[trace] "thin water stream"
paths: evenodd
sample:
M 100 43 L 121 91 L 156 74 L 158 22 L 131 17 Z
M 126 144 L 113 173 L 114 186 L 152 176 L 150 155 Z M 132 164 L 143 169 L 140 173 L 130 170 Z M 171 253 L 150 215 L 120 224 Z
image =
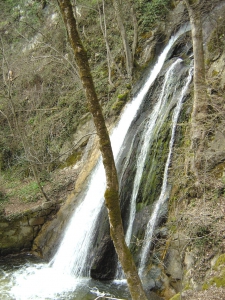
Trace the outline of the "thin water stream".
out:
M 167 105 L 168 96 L 171 91 L 171 85 L 174 80 L 173 76 L 176 65 L 182 61 L 181 59 L 177 59 L 170 67 L 166 73 L 161 93 L 157 102 L 153 109 L 151 114 L 145 125 L 142 135 L 142 142 L 141 140 L 142 145 L 140 153 L 137 160 L 136 167 L 136 172 L 133 187 L 131 199 L 131 204 L 130 213 L 128 221 L 128 228 L 126 234 L 126 242 L 128 246 L 130 245 L 132 233 L 132 228 L 136 210 L 136 200 L 137 194 L 139 190 L 143 170 L 148 150 L 152 142 L 155 135 L 154 133 L 156 128 L 160 129 L 159 128 L 162 123 L 163 117 L 164 117 L 163 110 L 165 110 L 165 106 Z
M 140 265 L 139 270 L 139 274 L 142 278 L 144 274 L 144 270 L 147 260 L 147 255 L 151 246 L 152 238 L 155 227 L 157 223 L 157 217 L 158 219 L 160 209 L 168 197 L 167 192 L 168 171 L 171 160 L 173 146 L 175 138 L 175 133 L 178 120 L 182 105 L 182 102 L 192 78 L 192 68 L 190 68 L 189 74 L 187 78 L 184 86 L 181 91 L 176 107 L 173 114 L 172 121 L 172 132 L 169 145 L 169 151 L 164 171 L 163 182 L 161 189 L 161 192 L 159 198 L 156 203 L 152 213 L 146 229 L 145 235 L 140 257 L 141 257 Z

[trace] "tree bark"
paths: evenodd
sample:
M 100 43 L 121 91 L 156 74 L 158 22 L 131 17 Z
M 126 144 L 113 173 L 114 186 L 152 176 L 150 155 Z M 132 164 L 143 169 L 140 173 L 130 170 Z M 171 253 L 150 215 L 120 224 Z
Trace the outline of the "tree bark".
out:
M 133 59 L 126 32 L 123 22 L 122 12 L 121 9 L 121 5 L 118 0 L 113 0 L 113 3 L 117 20 L 117 21 L 121 36 L 124 50 L 125 54 L 126 62 L 126 66 L 127 74 L 129 78 L 132 76 L 133 68 Z
M 138 43 L 138 23 L 135 10 L 133 1 L 131 1 L 131 14 L 133 22 L 133 25 L 134 33 L 132 47 L 132 56 L 133 60 L 132 63 L 134 62 L 135 54 Z
M 111 52 L 108 40 L 106 24 L 105 9 L 105 4 L 104 0 L 102 0 L 102 5 L 103 13 L 102 11 L 103 17 L 103 21 L 102 18 L 100 7 L 99 7 L 100 25 L 101 29 L 104 39 L 106 46 L 107 54 L 108 72 L 108 80 L 110 85 L 113 86 L 114 86 L 113 82 L 112 81 L 112 66 L 114 65 L 120 77 L 121 76 L 122 78 L 122 74 L 119 68 L 114 60 L 112 55 Z
M 102 1 L 103 11 L 103 21 L 102 23 L 102 18 L 101 14 L 100 5 L 99 7 L 100 25 L 101 29 L 104 39 L 106 45 L 107 55 L 108 73 L 108 81 L 111 86 L 114 86 L 112 81 L 111 70 L 111 53 L 108 41 L 107 34 L 105 18 L 105 11 L 104 6 L 105 8 L 104 0 Z M 103 26 L 104 23 L 104 28 Z
M 99 142 L 105 170 L 107 187 L 105 193 L 105 201 L 108 212 L 110 227 L 110 231 L 113 242 L 120 261 L 126 276 L 132 299 L 137 300 L 147 300 L 135 265 L 131 254 L 125 242 L 125 238 L 122 223 L 119 201 L 119 188 L 117 174 L 109 135 L 106 127 L 105 122 L 95 89 L 88 62 L 87 54 L 82 44 L 76 25 L 76 21 L 73 14 L 71 4 L 69 0 L 58 0 L 58 2 L 68 34 L 69 40 L 73 49 L 75 58 L 80 72 L 80 76 L 83 86 L 90 111 L 93 117 L 95 126 L 99 137 Z
M 204 150 L 205 146 L 206 126 L 207 113 L 208 101 L 206 85 L 205 73 L 204 54 L 203 43 L 202 24 L 200 6 L 200 2 L 195 0 L 185 0 L 189 15 L 191 26 L 194 60 L 194 100 L 192 113 L 191 118 L 191 147 L 194 152 L 194 159 L 193 170 L 198 180 L 199 175 L 199 171 L 204 168 Z

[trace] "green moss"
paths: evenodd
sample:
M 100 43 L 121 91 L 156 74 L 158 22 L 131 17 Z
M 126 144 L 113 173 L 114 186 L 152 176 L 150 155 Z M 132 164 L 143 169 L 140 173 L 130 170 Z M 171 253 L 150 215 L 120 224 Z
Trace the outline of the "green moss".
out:
M 221 254 L 223 255 L 220 255 L 216 261 L 215 266 L 214 264 L 214 269 L 217 270 L 218 270 L 218 267 L 222 265 L 225 265 L 225 254 Z
M 77 151 L 75 152 L 68 157 L 65 162 L 63 162 L 60 166 L 61 169 L 74 165 L 81 157 L 81 152 L 79 151 Z
M 208 283 L 204 283 L 202 287 L 203 290 L 207 290 L 209 288 L 210 284 Z
M 212 72 L 212 77 L 214 77 L 218 75 L 220 73 L 218 71 L 214 70 Z
M 118 195 L 117 191 L 113 190 L 115 189 L 106 189 L 104 196 L 104 197 L 110 201 L 114 201 L 112 200 L 118 197 Z
M 224 269 L 220 276 L 216 276 L 210 279 L 209 282 L 203 284 L 202 288 L 203 290 L 207 290 L 210 286 L 215 285 L 217 287 L 225 287 L 225 269 Z
M 219 178 L 223 177 L 223 176 L 225 169 L 225 162 L 223 162 L 219 164 L 214 168 L 213 173 L 216 179 L 220 179 Z
M 190 290 L 191 288 L 190 284 L 188 283 L 187 283 L 184 288 L 185 292 L 186 290 Z
M 138 211 L 142 210 L 142 208 L 146 205 L 143 203 L 137 203 L 136 209 L 137 213 Z
M 117 97 L 118 99 L 122 101 L 126 101 L 128 98 L 129 92 L 128 91 L 123 94 L 119 94 Z
M 151 205 L 159 196 L 161 188 L 165 163 L 167 158 L 169 146 L 170 136 L 171 135 L 170 130 L 170 123 L 172 112 L 170 111 L 167 119 L 164 123 L 160 128 L 156 128 L 154 136 L 154 140 L 152 141 L 151 146 L 148 152 L 147 157 L 142 175 L 141 181 L 140 188 L 137 199 L 137 203 L 143 203 L 146 205 Z
M 123 101 L 117 101 L 113 104 L 112 109 L 112 110 L 116 112 L 116 114 L 120 114 L 119 113 L 122 109 L 125 104 L 125 102 Z
M 211 279 L 213 280 L 210 280 L 210 284 L 212 285 L 216 285 L 218 287 L 225 287 L 225 274 L 224 272 L 223 276 L 219 277 L 215 277 Z
M 114 113 L 119 114 L 122 109 L 129 98 L 129 93 L 131 92 L 127 91 L 125 93 L 121 94 L 120 93 L 117 97 L 117 99 L 114 103 L 111 108 L 114 112 Z
M 175 295 L 171 298 L 169 299 L 172 300 L 180 300 L 181 298 L 180 293 L 179 293 Z
M 172 224 L 169 228 L 172 233 L 178 232 L 177 231 L 177 225 L 176 224 Z

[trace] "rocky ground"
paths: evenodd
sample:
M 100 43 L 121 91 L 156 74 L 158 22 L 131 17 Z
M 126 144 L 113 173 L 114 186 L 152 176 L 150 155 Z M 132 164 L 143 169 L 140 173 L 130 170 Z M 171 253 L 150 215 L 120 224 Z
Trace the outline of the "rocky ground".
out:
M 203 291 L 196 292 L 192 291 L 187 291 L 182 293 L 181 298 L 183 300 L 224 300 L 225 298 L 225 290 L 224 288 L 220 288 L 212 287 L 210 289 Z

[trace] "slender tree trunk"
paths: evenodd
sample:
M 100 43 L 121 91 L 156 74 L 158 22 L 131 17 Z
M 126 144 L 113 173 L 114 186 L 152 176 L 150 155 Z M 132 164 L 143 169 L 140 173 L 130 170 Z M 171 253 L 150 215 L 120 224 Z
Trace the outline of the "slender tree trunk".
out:
M 111 70 L 111 53 L 107 37 L 107 33 L 106 26 L 105 17 L 104 0 L 102 1 L 103 9 L 103 21 L 102 23 L 102 19 L 100 7 L 99 7 L 100 25 L 101 29 L 104 39 L 106 45 L 107 55 L 108 73 L 108 81 L 111 86 L 114 86 L 112 81 Z
M 105 193 L 105 201 L 108 212 L 110 227 L 110 231 L 113 242 L 120 261 L 127 278 L 128 284 L 132 298 L 135 300 L 147 300 L 134 262 L 130 252 L 125 242 L 125 238 L 122 223 L 119 201 L 119 190 L 117 174 L 109 136 L 105 123 L 105 122 L 95 89 L 88 62 L 87 54 L 84 49 L 77 30 L 76 23 L 72 10 L 71 4 L 69 0 L 58 0 L 58 2 L 68 34 L 71 45 L 74 51 L 75 58 L 77 62 L 80 72 L 80 76 L 86 96 L 90 112 L 92 114 L 99 139 L 101 153 L 105 170 L 107 186 Z
M 132 47 L 132 55 L 133 61 L 134 63 L 134 59 L 137 46 L 138 42 L 138 23 L 136 15 L 134 5 L 132 0 L 131 2 L 131 14 L 133 22 L 133 25 L 134 33 Z
M 205 74 L 204 53 L 203 44 L 202 23 L 201 19 L 200 2 L 195 0 L 185 0 L 189 15 L 191 25 L 192 41 L 193 45 L 194 61 L 194 98 L 193 109 L 191 118 L 191 139 L 192 143 L 191 147 L 194 152 L 194 160 L 193 169 L 198 181 L 199 179 L 199 171 L 203 169 L 204 163 L 204 153 L 205 143 L 206 127 L 205 127 L 207 116 L 207 111 L 208 101 L 206 85 Z
M 40 190 L 46 201 L 50 201 L 50 200 L 47 196 L 40 182 L 40 179 L 39 179 L 37 166 L 31 161 L 33 161 L 33 157 L 30 151 L 29 146 L 27 142 L 26 138 L 25 138 L 21 128 L 20 128 L 17 116 L 15 111 L 14 104 L 12 98 L 11 90 L 12 86 L 12 82 L 10 81 L 9 80 L 8 89 L 8 98 L 11 109 L 14 119 L 16 129 L 18 136 L 19 136 L 23 146 L 26 158 L 28 161 L 30 165 L 33 175 L 38 186 Z
M 105 9 L 105 4 L 104 0 L 102 0 L 103 14 L 103 21 L 102 18 L 100 7 L 99 6 L 100 24 L 101 30 L 103 35 L 106 46 L 107 54 L 108 73 L 108 80 L 110 85 L 113 86 L 114 86 L 113 82 L 112 81 L 112 65 L 114 64 L 116 68 L 119 75 L 120 76 L 122 76 L 122 74 L 119 69 L 112 56 L 110 48 L 108 41 L 107 30 L 106 26 Z
M 117 0 L 113 0 L 113 3 L 117 20 L 117 21 L 121 36 L 124 50 L 125 53 L 126 65 L 127 74 L 129 78 L 132 76 L 133 68 L 133 59 L 131 51 L 129 44 L 128 38 L 126 32 L 123 22 L 122 12 L 121 7 L 122 4 Z

